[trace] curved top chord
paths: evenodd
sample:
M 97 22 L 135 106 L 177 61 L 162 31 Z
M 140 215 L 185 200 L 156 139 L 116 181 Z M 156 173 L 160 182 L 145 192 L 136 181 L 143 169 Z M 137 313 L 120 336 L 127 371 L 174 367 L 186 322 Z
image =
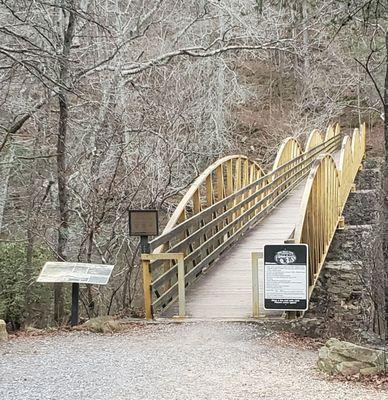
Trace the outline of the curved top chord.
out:
M 163 231 L 163 235 L 168 232 L 175 226 L 187 218 L 186 212 L 189 207 L 191 210 L 191 214 L 194 215 L 201 211 L 202 209 L 211 205 L 239 189 L 244 185 L 264 175 L 263 169 L 255 162 L 250 160 L 245 155 L 230 155 L 222 158 L 216 161 L 197 177 L 179 203 Z
M 323 136 L 321 132 L 319 130 L 315 129 L 314 129 L 309 136 L 307 142 L 306 141 L 305 151 L 308 151 L 313 148 L 323 143 Z
M 303 153 L 303 149 L 298 140 L 293 137 L 287 137 L 282 143 L 279 149 L 273 165 L 273 170 L 275 170 Z
M 314 130 L 310 134 L 304 151 L 298 140 L 292 137 L 285 139 L 279 149 L 272 169 L 267 173 L 255 162 L 242 155 L 235 155 L 224 157 L 216 161 L 197 177 L 180 202 L 161 235 L 150 242 L 153 260 L 151 268 L 145 270 L 145 294 L 147 298 L 147 315 L 168 308 L 174 301 L 178 293 L 178 269 L 176 261 L 168 261 L 168 255 L 183 254 L 185 287 L 192 285 L 199 275 L 217 261 L 223 253 L 274 210 L 305 180 L 311 169 L 323 171 L 318 157 L 331 167 L 332 175 L 336 174 L 334 162 L 329 154 L 336 150 L 340 144 L 339 125 L 335 129 L 331 127 L 327 130 L 324 141 L 321 132 Z M 292 227 L 287 225 L 287 239 L 295 225 L 292 221 Z M 361 143 L 359 135 L 354 134 L 354 143 Z M 300 224 L 299 231 L 305 232 L 304 219 Z M 307 194 L 305 204 L 311 204 Z M 328 179 L 324 174 L 319 173 L 322 179 Z
M 295 229 L 294 239 L 295 243 L 303 243 L 309 245 L 309 256 L 310 286 L 309 293 L 311 294 L 326 258 L 326 256 L 338 225 L 343 221 L 341 215 L 350 192 L 354 185 L 354 181 L 365 154 L 365 124 L 361 124 L 360 129 L 354 129 L 351 139 L 348 135 L 343 138 L 337 166 L 331 155 L 321 155 L 315 162 L 311 170 L 305 187 L 300 209 L 299 216 Z M 326 138 L 339 133 L 338 123 L 335 130 L 327 129 Z

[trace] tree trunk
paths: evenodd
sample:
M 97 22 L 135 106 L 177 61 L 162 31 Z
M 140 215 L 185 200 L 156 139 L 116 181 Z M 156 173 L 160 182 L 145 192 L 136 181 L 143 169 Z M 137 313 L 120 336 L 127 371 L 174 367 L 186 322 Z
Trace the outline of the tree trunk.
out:
M 8 148 L 4 149 L 6 154 L 2 156 L 2 165 L 0 165 L 0 235 L 2 231 L 5 210 L 7 202 L 8 192 L 8 185 L 10 177 L 13 171 L 14 153 L 14 146 L 11 141 Z
M 384 175 L 383 179 L 384 191 L 384 228 L 383 246 L 384 258 L 384 263 L 386 270 L 386 277 L 388 278 L 388 210 L 388 29 L 385 35 L 386 64 L 386 68 L 384 88 L 384 156 L 385 154 L 384 163 Z M 386 317 L 388 317 L 388 280 L 387 278 L 385 282 L 386 298 Z M 386 326 L 386 336 L 388 331 L 388 326 Z M 388 318 L 385 319 L 388 321 Z
M 57 143 L 57 167 L 58 189 L 59 221 L 57 248 L 57 257 L 58 261 L 65 261 L 67 258 L 66 251 L 68 239 L 69 218 L 68 211 L 68 192 L 66 170 L 66 148 L 68 121 L 68 96 L 66 88 L 69 84 L 69 58 L 72 40 L 74 36 L 75 20 L 75 14 L 73 10 L 74 4 L 70 1 L 70 8 L 68 24 L 64 34 L 63 50 L 60 65 L 60 72 L 59 81 L 61 85 L 58 96 L 59 108 L 58 138 Z M 62 324 L 64 315 L 64 299 L 63 284 L 58 283 L 54 285 L 54 321 Z
M 302 5 L 303 31 L 303 42 L 304 64 L 304 71 L 305 77 L 307 77 L 309 73 L 310 67 L 310 56 L 309 52 L 310 52 L 309 48 L 310 44 L 309 32 L 307 28 L 308 27 L 309 19 L 309 15 L 308 4 L 307 0 L 304 0 Z
M 32 304 L 31 287 L 33 276 L 33 262 L 34 240 L 34 236 L 31 227 L 28 227 L 27 232 L 26 260 L 25 275 L 25 279 L 27 282 L 27 289 L 25 295 L 25 316 L 23 324 L 25 327 L 29 326 L 32 322 L 33 318 L 32 317 Z

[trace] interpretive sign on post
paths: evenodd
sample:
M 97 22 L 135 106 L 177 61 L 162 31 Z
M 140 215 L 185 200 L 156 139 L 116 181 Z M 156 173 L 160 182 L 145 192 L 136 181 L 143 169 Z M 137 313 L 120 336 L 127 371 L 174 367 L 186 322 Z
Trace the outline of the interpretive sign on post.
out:
M 68 262 L 47 262 L 44 266 L 36 282 L 51 283 L 72 283 L 72 298 L 71 321 L 71 326 L 78 325 L 79 288 L 80 283 L 98 285 L 106 285 L 108 282 L 114 267 L 114 265 Z
M 306 311 L 308 308 L 308 246 L 304 244 L 283 244 L 279 245 L 264 245 L 264 309 L 269 310 L 294 311 Z
M 130 236 L 157 236 L 159 228 L 158 223 L 158 210 L 129 210 L 129 232 Z
M 149 236 L 156 236 L 159 234 L 159 230 L 158 211 L 154 210 L 144 209 L 146 210 L 129 210 L 129 236 L 140 236 L 141 253 L 145 254 L 150 253 Z
M 47 262 L 44 266 L 36 282 L 57 283 L 79 283 L 99 285 L 106 285 L 108 282 L 114 266 L 111 265 L 83 263 L 67 262 Z

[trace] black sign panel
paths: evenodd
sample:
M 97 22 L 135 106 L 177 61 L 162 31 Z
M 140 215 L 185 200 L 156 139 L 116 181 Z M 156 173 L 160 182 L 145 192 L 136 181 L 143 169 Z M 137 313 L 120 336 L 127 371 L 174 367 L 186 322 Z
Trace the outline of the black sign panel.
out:
M 269 310 L 296 311 L 306 311 L 308 307 L 308 246 L 304 244 L 283 244 L 279 245 L 264 245 L 264 309 Z
M 158 220 L 158 210 L 129 210 L 129 232 L 130 236 L 157 236 L 159 231 Z

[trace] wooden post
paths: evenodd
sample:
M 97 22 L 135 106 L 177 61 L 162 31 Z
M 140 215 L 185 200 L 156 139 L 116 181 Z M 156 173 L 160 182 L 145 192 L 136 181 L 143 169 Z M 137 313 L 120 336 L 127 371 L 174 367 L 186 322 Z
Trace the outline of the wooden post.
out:
M 252 252 L 251 254 L 252 272 L 252 317 L 254 318 L 258 318 L 259 316 L 259 279 L 258 264 L 258 260 L 262 258 L 264 253 L 260 252 Z
M 185 277 L 184 262 L 184 258 L 183 254 L 178 257 L 178 290 L 179 312 L 179 317 L 183 319 L 186 315 L 185 304 Z
M 153 317 L 152 312 L 152 302 L 151 283 L 152 277 L 151 279 L 150 260 L 144 259 L 142 258 L 143 277 L 144 299 L 145 318 L 150 321 Z
M 163 260 L 177 260 L 178 262 L 177 269 L 178 267 L 178 281 L 179 313 L 179 317 L 185 317 L 185 284 L 184 253 L 157 253 L 155 254 L 142 254 L 141 257 L 143 269 L 144 300 L 145 316 L 147 320 L 153 319 L 152 308 L 152 294 L 151 289 L 152 279 L 150 267 L 150 261 Z

